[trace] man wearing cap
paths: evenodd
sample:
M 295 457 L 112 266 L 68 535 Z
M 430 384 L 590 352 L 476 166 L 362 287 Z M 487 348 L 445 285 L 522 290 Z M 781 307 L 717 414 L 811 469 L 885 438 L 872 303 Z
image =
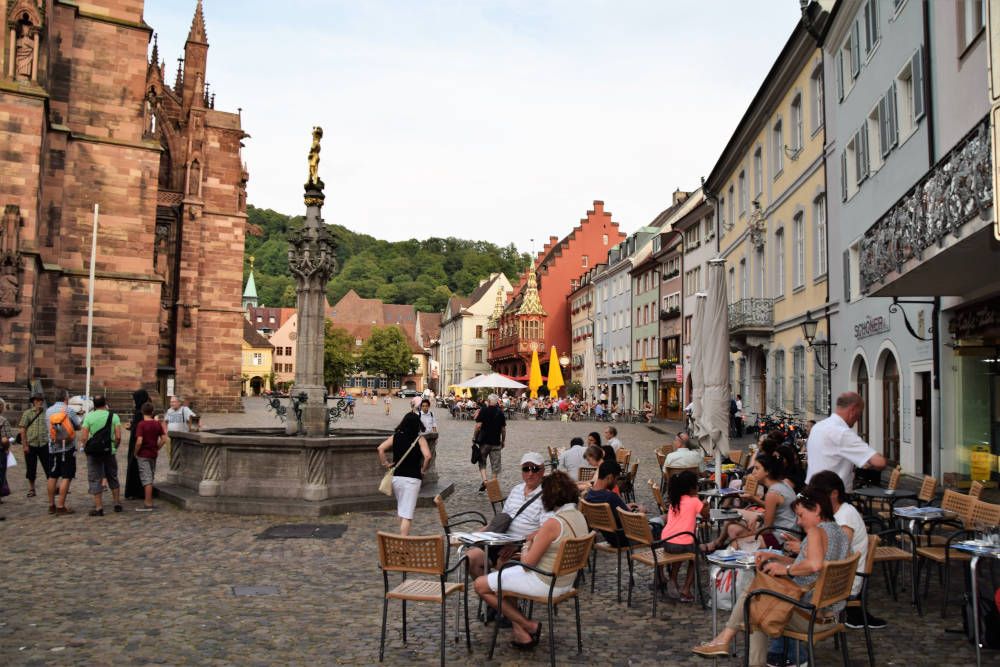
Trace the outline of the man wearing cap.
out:
M 521 457 L 521 470 L 523 482 L 513 487 L 504 503 L 502 511 L 512 518 L 510 525 L 506 532 L 514 536 L 526 538 L 533 534 L 540 528 L 544 511 L 540 498 L 541 491 L 540 486 L 544 476 L 544 461 L 540 453 L 528 452 Z M 468 551 L 470 576 L 478 577 L 484 574 L 485 560 L 485 553 L 480 548 L 473 548 Z M 514 555 L 513 549 L 506 548 L 500 552 L 498 560 L 506 560 Z
M 35 483 L 37 472 L 37 464 L 40 463 L 47 480 L 51 475 L 51 465 L 48 449 L 48 426 L 44 414 L 44 395 L 40 393 L 34 393 L 31 397 L 31 406 L 22 413 L 19 426 L 26 466 L 26 477 L 29 483 L 28 498 L 36 495 Z
M 488 458 L 494 480 L 499 477 L 501 469 L 501 451 L 505 444 L 506 420 L 503 410 L 498 406 L 499 398 L 496 394 L 490 394 L 487 399 L 487 406 L 480 410 L 476 418 L 476 424 L 472 441 L 479 444 L 480 450 L 479 470 L 482 481 L 479 491 L 484 491 L 487 479 L 486 467 Z

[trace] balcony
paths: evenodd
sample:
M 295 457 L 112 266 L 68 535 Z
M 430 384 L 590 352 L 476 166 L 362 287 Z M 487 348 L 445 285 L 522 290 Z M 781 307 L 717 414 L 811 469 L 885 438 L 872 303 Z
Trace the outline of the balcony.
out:
M 730 305 L 728 310 L 729 320 L 729 329 L 731 333 L 765 332 L 770 333 L 773 329 L 774 322 L 773 299 L 767 298 L 747 298 L 741 299 Z
M 873 296 L 951 296 L 968 294 L 996 280 L 996 259 L 992 251 L 993 198 L 992 167 L 988 118 L 984 119 L 929 171 L 869 229 L 861 240 L 857 259 L 861 292 Z
M 675 318 L 680 317 L 681 312 L 679 307 L 672 307 L 668 309 L 661 309 L 659 319 L 665 321 L 670 320 Z

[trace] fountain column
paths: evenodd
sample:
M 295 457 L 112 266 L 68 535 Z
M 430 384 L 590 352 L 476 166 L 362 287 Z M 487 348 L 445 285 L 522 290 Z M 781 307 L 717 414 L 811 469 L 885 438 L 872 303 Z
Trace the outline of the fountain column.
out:
M 324 382 L 324 349 L 326 298 L 326 285 L 335 268 L 336 243 L 321 217 L 321 210 L 324 200 L 324 185 L 318 174 L 321 128 L 317 127 L 313 131 L 313 140 L 309 155 L 309 179 L 305 185 L 304 202 L 307 210 L 303 227 L 289 234 L 288 263 L 297 284 L 297 309 L 298 323 L 296 345 L 296 364 L 293 397 L 299 397 L 299 407 L 301 411 L 301 430 L 298 421 L 290 414 L 287 423 L 287 433 L 314 437 L 327 436 L 328 422 Z

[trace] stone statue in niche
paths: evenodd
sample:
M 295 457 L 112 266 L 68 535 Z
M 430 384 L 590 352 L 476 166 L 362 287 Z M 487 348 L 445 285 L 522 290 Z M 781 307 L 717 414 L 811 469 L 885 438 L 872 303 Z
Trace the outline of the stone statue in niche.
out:
M 188 194 L 197 196 L 200 190 L 201 172 L 201 168 L 199 162 L 196 160 L 191 163 L 189 175 Z
M 34 39 L 32 26 L 26 13 L 17 24 L 17 35 L 15 43 L 15 65 L 14 72 L 16 80 L 29 80 L 33 79 L 34 63 Z
M 19 249 L 19 231 L 21 218 L 18 205 L 6 205 L 0 227 L 0 315 L 9 317 L 18 314 L 21 309 L 19 302 L 20 274 L 23 262 Z

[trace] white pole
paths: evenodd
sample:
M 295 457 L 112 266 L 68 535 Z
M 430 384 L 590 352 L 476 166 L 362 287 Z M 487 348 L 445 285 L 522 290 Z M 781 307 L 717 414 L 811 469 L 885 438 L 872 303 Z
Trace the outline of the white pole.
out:
M 95 203 L 94 208 L 91 251 L 89 277 L 88 311 L 86 353 L 86 369 L 85 396 L 90 399 L 91 370 L 93 327 L 93 319 L 97 241 L 98 223 L 99 205 Z

